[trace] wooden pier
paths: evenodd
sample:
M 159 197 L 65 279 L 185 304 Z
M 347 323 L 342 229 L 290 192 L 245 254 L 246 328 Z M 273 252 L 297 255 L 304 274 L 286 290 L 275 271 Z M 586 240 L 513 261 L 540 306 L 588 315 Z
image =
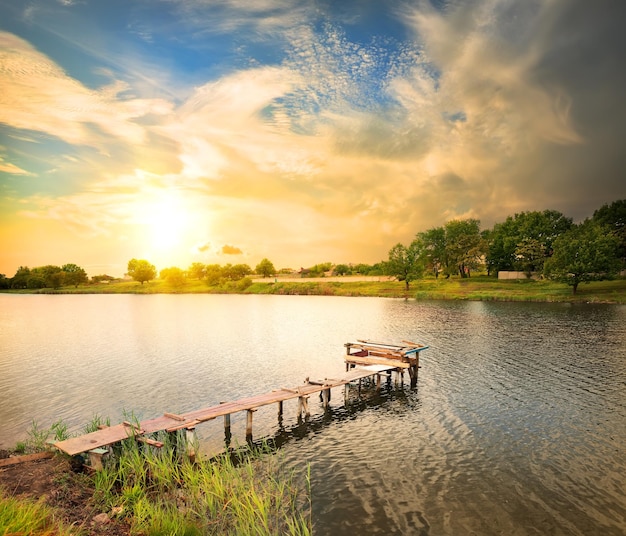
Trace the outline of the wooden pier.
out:
M 402 345 L 383 343 L 366 340 L 359 340 L 356 342 L 346 343 L 347 354 L 345 358 L 346 366 L 346 371 L 358 365 L 381 365 L 391 367 L 397 369 L 401 375 L 404 370 L 408 370 L 411 381 L 411 387 L 416 385 L 418 373 L 420 352 L 429 348 L 428 346 L 408 341 L 402 341 Z
M 321 380 L 311 380 L 307 378 L 303 384 L 292 388 L 279 388 L 266 393 L 229 402 L 206 408 L 180 414 L 167 412 L 158 417 L 133 423 L 127 421 L 113 426 L 103 427 L 97 431 L 54 443 L 53 446 L 71 456 L 88 452 L 93 468 L 101 467 L 101 456 L 107 452 L 104 448 L 130 438 L 158 447 L 163 445 L 147 436 L 159 432 L 175 433 L 185 431 L 188 447 L 188 453 L 193 456 L 193 440 L 195 436 L 195 428 L 202 423 L 223 417 L 226 437 L 230 437 L 230 418 L 232 414 L 245 411 L 247 415 L 246 426 L 246 437 L 252 438 L 253 413 L 260 407 L 277 403 L 279 416 L 283 415 L 283 401 L 298 399 L 297 417 L 310 414 L 308 400 L 311 395 L 319 393 L 325 408 L 330 403 L 330 389 L 375 376 L 377 387 L 380 387 L 381 375 L 389 375 L 394 370 L 400 374 L 413 367 L 416 379 L 419 351 L 426 349 L 424 345 L 414 345 L 407 347 L 360 341 L 356 343 L 347 343 L 346 373 L 337 378 L 325 378 Z M 373 352 L 386 353 L 386 357 L 377 355 Z M 351 349 L 357 349 L 357 353 L 351 353 Z

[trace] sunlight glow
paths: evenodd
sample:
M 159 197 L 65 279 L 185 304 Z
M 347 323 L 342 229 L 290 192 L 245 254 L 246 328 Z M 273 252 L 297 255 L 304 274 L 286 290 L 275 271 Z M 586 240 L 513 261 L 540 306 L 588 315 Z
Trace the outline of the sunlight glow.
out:
M 153 250 L 161 252 L 179 247 L 186 240 L 186 236 L 190 229 L 190 214 L 185 208 L 177 193 L 163 192 L 157 199 L 143 207 L 141 220 L 146 226 L 146 242 L 151 244 Z

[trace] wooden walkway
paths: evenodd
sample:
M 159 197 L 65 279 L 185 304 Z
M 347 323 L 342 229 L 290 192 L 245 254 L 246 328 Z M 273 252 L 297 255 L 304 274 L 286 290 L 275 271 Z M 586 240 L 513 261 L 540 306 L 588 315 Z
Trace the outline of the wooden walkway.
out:
M 285 400 L 298 399 L 298 417 L 304 412 L 308 416 L 308 396 L 321 392 L 325 408 L 330 401 L 330 389 L 376 375 L 378 387 L 380 383 L 380 374 L 404 368 L 403 364 L 398 362 L 389 362 L 385 364 L 369 364 L 352 368 L 338 378 L 327 378 L 317 381 L 306 380 L 304 384 L 291 388 L 279 388 L 267 393 L 181 414 L 165 413 L 161 416 L 136 423 L 126 422 L 100 429 L 94 432 L 54 443 L 54 447 L 70 455 L 76 455 L 111 445 L 132 437 L 145 442 L 158 445 L 156 441 L 150 440 L 146 436 L 153 433 L 163 431 L 172 433 L 181 430 L 193 431 L 198 424 L 224 416 L 225 429 L 230 430 L 230 414 L 247 411 L 247 436 L 252 434 L 252 415 L 259 407 L 275 403 L 279 405 L 279 415 L 282 414 L 282 405 Z

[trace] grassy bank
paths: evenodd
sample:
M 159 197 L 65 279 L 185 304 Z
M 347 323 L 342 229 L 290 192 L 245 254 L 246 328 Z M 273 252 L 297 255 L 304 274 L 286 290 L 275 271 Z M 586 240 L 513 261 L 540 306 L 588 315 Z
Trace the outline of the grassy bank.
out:
M 189 280 L 179 286 L 173 286 L 164 281 L 157 280 L 142 284 L 127 281 L 79 286 L 78 288 L 66 287 L 57 290 L 45 289 L 34 291 L 8 291 L 12 293 L 60 293 L 83 294 L 93 293 L 112 294 L 206 293 L 276 294 L 283 295 L 362 296 L 407 298 L 421 300 L 527 301 L 545 302 L 600 303 L 626 304 L 626 279 L 595 282 L 580 285 L 577 294 L 573 296 L 571 287 L 550 281 L 518 280 L 503 280 L 482 276 L 467 279 L 453 278 L 428 278 L 412 282 L 407 293 L 404 283 L 396 281 L 363 281 L 356 278 L 345 277 L 342 281 L 307 280 L 283 282 L 279 280 L 255 281 L 248 279 L 216 286 L 208 286 L 205 281 Z
M 65 535 L 228 535 L 250 534 L 265 535 L 309 535 L 311 531 L 310 474 L 286 468 L 280 455 L 267 448 L 244 448 L 234 452 L 226 452 L 212 459 L 197 459 L 192 461 L 182 453 L 175 435 L 162 433 L 157 438 L 163 442 L 162 448 L 147 447 L 132 439 L 124 440 L 107 459 L 103 471 L 77 471 L 76 459 L 61 454 L 33 465 L 26 462 L 13 465 L 10 472 L 0 471 L 0 534 Z M 29 432 L 29 439 L 16 451 L 40 451 L 46 448 L 40 440 L 46 435 L 58 435 L 58 429 L 43 430 L 37 427 L 36 433 Z M 26 494 L 14 495 L 34 473 L 31 484 Z M 47 480 L 50 486 L 42 490 L 42 483 Z M 46 463 L 52 471 L 45 471 Z

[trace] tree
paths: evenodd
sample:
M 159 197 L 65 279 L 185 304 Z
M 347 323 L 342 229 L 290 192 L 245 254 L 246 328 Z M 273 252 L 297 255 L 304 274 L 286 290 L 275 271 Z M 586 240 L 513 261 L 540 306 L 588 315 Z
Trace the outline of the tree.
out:
M 276 274 L 276 270 L 272 262 L 266 258 L 263 258 L 255 268 L 255 272 L 259 275 L 262 275 L 263 278 L 275 275 Z
M 221 268 L 222 276 L 223 278 L 233 281 L 238 281 L 251 274 L 252 270 L 249 265 L 245 264 L 241 264 L 231 265 L 230 263 Z
M 349 265 L 345 264 L 339 264 L 334 267 L 333 271 L 333 275 L 343 276 L 348 274 L 351 273 L 351 269 Z
M 188 273 L 190 277 L 200 280 L 206 278 L 206 267 L 203 263 L 197 262 L 193 262 L 189 268 Z
M 305 275 L 308 277 L 324 277 L 326 272 L 330 271 L 332 267 L 332 262 L 326 262 L 324 263 L 320 263 L 302 271 L 301 270 L 301 275 Z
M 469 277 L 471 270 L 475 270 L 480 266 L 482 258 L 484 254 L 484 247 L 480 231 L 480 222 L 476 219 L 467 219 L 463 220 L 451 220 L 444 225 L 445 233 L 445 271 L 448 276 L 457 273 L 463 278 Z
M 611 233 L 615 235 L 619 240 L 618 251 L 618 257 L 621 262 L 621 269 L 626 269 L 626 199 L 616 201 L 610 204 L 606 204 L 594 212 L 592 219 L 597 222 L 608 227 Z
M 104 281 L 108 283 L 115 280 L 115 278 L 109 275 L 105 274 L 100 274 L 102 275 L 96 275 L 91 278 L 92 283 L 99 283 Z
M 169 267 L 161 270 L 160 274 L 160 278 L 166 281 L 173 286 L 177 287 L 181 287 L 185 282 L 186 276 L 185 272 L 181 269 L 177 267 Z
M 552 253 L 554 239 L 572 227 L 572 219 L 555 210 L 546 210 L 542 212 L 537 211 L 516 213 L 513 217 L 509 216 L 504 222 L 495 224 L 493 229 L 489 234 L 486 261 L 488 272 L 495 271 L 524 269 L 520 263 L 521 259 L 516 254 L 516 249 L 521 246 L 525 239 L 533 239 L 543 246 L 544 252 L 544 262 Z M 535 266 L 535 271 L 541 271 L 543 267 L 542 259 L 536 259 Z
M 423 265 L 420 258 L 422 253 L 419 242 L 415 240 L 407 247 L 400 243 L 396 244 L 389 252 L 389 258 L 386 264 L 386 271 L 387 275 L 395 276 L 400 281 L 404 281 L 406 291 L 408 291 L 410 282 L 420 277 L 423 272 Z
M 157 274 L 156 268 L 146 260 L 140 260 L 133 258 L 128 262 L 127 273 L 132 279 L 139 282 L 143 285 L 144 282 L 149 281 L 155 278 Z
M 222 277 L 222 267 L 218 264 L 211 264 L 205 266 L 205 275 L 208 286 L 215 286 L 219 284 Z
M 437 278 L 442 267 L 446 265 L 446 230 L 442 227 L 438 227 L 417 234 L 416 238 L 422 243 L 424 257 L 427 265 Z
M 45 266 L 33 268 L 31 271 L 31 276 L 29 279 L 29 288 L 45 288 L 43 287 L 58 289 L 64 284 L 65 275 L 60 267 L 55 265 L 45 265 Z M 43 280 L 43 286 L 41 283 Z
M 11 280 L 11 288 L 16 289 L 23 289 L 27 288 L 28 284 L 28 280 L 30 277 L 31 272 L 29 268 L 25 266 L 20 266 Z
M 539 240 L 532 238 L 524 238 L 515 250 L 516 262 L 524 272 L 527 278 L 530 279 L 533 273 L 543 268 L 544 261 L 546 256 L 545 247 Z
M 74 264 L 66 264 L 61 268 L 65 275 L 65 284 L 74 285 L 76 289 L 80 283 L 88 283 L 88 277 L 86 271 L 82 268 Z
M 546 261 L 544 273 L 551 279 L 565 283 L 571 286 L 575 295 L 578 287 L 581 282 L 587 283 L 608 278 L 615 274 L 619 268 L 619 261 L 617 257 L 617 252 L 619 241 L 617 237 L 608 231 L 607 227 L 598 224 L 590 219 L 573 227 L 554 241 L 554 252 L 551 258 Z

